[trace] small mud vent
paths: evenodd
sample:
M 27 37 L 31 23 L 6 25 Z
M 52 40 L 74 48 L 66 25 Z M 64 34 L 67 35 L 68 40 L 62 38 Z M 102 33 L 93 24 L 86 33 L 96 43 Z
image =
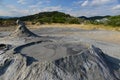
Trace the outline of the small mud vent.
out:
M 2 50 L 8 47 L 7 46 L 6 44 L 5 44 L 0 44 L 0 50 Z
M 7 44 L 0 44 L 0 54 L 1 54 L 10 49 L 12 46 Z

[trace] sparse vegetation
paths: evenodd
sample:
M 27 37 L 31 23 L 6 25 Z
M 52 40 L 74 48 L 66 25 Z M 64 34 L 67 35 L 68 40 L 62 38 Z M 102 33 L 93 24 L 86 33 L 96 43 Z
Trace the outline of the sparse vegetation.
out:
M 114 27 L 120 27 L 120 15 L 116 16 L 111 16 L 97 17 L 93 17 L 84 19 L 87 21 L 85 22 L 89 24 L 102 25 Z
M 116 16 L 112 16 L 108 18 L 107 25 L 116 26 L 120 26 L 120 15 Z
M 26 16 L 21 17 L 17 18 L 4 19 L 0 19 L 0 25 L 4 26 L 3 25 L 9 26 L 7 25 L 14 25 L 13 22 L 14 24 L 16 20 L 19 19 L 26 22 L 31 22 L 31 24 L 37 24 L 35 23 L 39 24 L 37 23 L 41 24 L 45 24 L 48 23 L 46 24 L 57 23 L 72 24 L 79 24 L 84 21 L 82 20 L 84 19 L 80 19 L 69 15 L 70 14 L 61 13 L 63 12 L 54 11 L 52 12 L 42 12 L 37 14 Z
M 58 23 L 61 24 L 77 24 L 81 26 L 80 24 L 83 23 L 81 24 L 86 24 L 87 27 L 88 26 L 89 26 L 91 30 L 90 24 L 92 24 L 92 26 L 95 26 L 91 28 L 98 29 L 98 25 L 100 30 L 100 28 L 102 28 L 109 29 L 107 28 L 113 29 L 114 27 L 114 30 L 118 30 L 119 32 L 120 28 L 120 15 L 116 16 L 100 16 L 88 17 L 90 18 L 83 16 L 79 17 L 79 18 L 68 15 L 70 14 L 61 13 L 63 12 L 54 11 L 52 12 L 42 12 L 37 14 L 26 16 L 21 17 L 17 18 L 16 16 L 16 18 L 2 19 L 1 17 L 0 22 L 0 26 L 4 27 L 5 26 L 14 26 L 16 25 L 15 22 L 17 19 L 21 19 L 22 21 L 26 21 L 24 22 L 29 25 L 33 25 L 48 24 L 55 24 L 53 23 L 58 24 Z M 85 25 L 83 26 L 84 27 L 86 26 Z
M 80 19 L 79 18 L 75 18 L 75 17 L 68 15 L 70 14 L 61 13 L 63 12 L 54 11 L 52 12 L 44 12 L 33 15 L 22 17 L 20 17 L 21 20 L 26 21 L 32 21 L 34 23 L 38 23 L 42 24 L 49 23 L 47 24 L 56 23 L 63 23 L 76 24 L 80 24 Z

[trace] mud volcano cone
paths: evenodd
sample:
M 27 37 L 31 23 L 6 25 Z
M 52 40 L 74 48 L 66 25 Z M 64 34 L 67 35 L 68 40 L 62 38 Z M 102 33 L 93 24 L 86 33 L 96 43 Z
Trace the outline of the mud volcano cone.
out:
M 15 37 L 38 37 L 38 35 L 37 35 L 32 32 L 26 27 L 25 23 L 19 20 L 17 20 L 16 23 L 18 24 L 18 28 L 11 34 L 10 35 L 10 36 Z

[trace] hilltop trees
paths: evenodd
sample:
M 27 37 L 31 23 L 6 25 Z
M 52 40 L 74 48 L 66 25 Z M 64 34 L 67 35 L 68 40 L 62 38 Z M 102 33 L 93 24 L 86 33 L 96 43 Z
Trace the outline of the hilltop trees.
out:
M 116 16 L 112 16 L 108 18 L 107 24 L 113 26 L 120 26 L 120 15 Z
M 21 20 L 26 21 L 34 21 L 32 22 L 36 23 L 38 22 L 42 24 L 49 23 L 73 23 L 77 24 L 75 23 L 79 24 L 80 22 L 81 21 L 77 18 L 73 17 L 68 14 L 67 14 L 60 12 L 56 11 L 52 11 L 54 12 L 44 12 L 33 15 L 22 17 L 20 17 Z
M 114 26 L 120 26 L 120 15 L 116 16 L 100 16 L 88 17 L 90 18 L 83 16 L 79 17 L 79 18 L 68 15 L 70 14 L 61 13 L 63 12 L 54 11 L 52 12 L 43 12 L 36 14 L 27 16 L 12 18 L 6 19 L 2 19 L 1 17 L 0 22 L 0 26 L 8 26 L 15 25 L 15 21 L 18 19 L 19 19 L 26 22 L 26 23 L 31 25 L 38 24 L 48 24 L 55 23 L 70 24 L 78 24 L 85 23 L 89 24 L 102 25 L 100 24 L 104 25 L 108 25 L 116 27 Z

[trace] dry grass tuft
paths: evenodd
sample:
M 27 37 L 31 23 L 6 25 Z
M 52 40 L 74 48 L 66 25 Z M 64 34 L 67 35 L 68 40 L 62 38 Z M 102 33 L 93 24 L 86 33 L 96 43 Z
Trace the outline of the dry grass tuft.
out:
M 43 25 L 29 25 L 28 24 L 29 28 L 34 29 L 39 28 L 52 27 L 64 28 L 65 27 L 72 28 L 76 28 L 90 30 L 96 30 L 94 29 L 99 30 L 107 30 L 116 31 L 120 31 L 120 26 L 118 27 L 107 26 L 101 25 L 85 24 L 45 24 Z
M 41 28 L 52 27 L 65 28 L 65 27 L 70 28 L 76 28 L 90 30 L 107 30 L 116 31 L 120 31 L 120 25 L 119 27 L 115 27 L 100 25 L 86 24 L 45 24 L 41 25 L 28 25 L 26 26 L 30 29 L 36 29 Z M 11 26 L 7 27 L 0 27 L 0 31 L 13 31 L 18 27 L 16 26 Z

